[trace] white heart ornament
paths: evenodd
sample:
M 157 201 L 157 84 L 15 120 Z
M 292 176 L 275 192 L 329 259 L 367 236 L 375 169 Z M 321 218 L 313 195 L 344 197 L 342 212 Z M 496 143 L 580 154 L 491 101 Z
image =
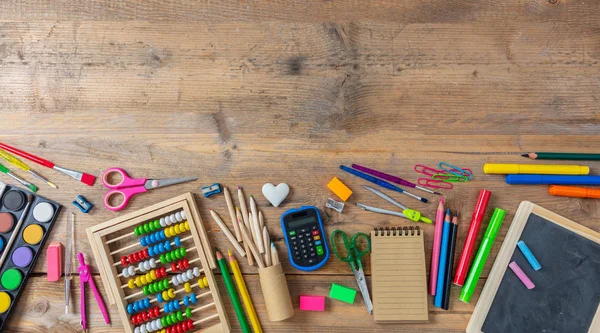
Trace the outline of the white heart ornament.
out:
M 290 190 L 289 186 L 285 183 L 281 183 L 276 186 L 270 183 L 265 183 L 262 188 L 262 192 L 264 196 L 274 207 L 278 207 L 285 199 L 288 195 Z

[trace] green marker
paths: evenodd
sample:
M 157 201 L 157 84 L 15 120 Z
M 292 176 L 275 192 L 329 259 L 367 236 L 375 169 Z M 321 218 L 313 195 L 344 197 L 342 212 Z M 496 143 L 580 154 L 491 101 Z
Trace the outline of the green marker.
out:
M 0 164 L 0 172 L 4 173 L 9 176 L 11 177 L 24 186 L 28 187 L 33 193 L 37 192 L 37 187 L 34 185 L 28 182 L 16 175 L 12 173 L 9 169 L 4 166 Z
M 460 300 L 468 304 L 476 288 L 479 279 L 494 242 L 499 231 L 506 213 L 506 211 L 496 207 L 485 233 L 478 251 L 476 255 L 460 295 Z

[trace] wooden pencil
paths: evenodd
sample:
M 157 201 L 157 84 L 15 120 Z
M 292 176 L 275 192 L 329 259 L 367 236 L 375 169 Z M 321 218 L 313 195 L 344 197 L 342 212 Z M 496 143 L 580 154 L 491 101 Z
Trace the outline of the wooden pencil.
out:
M 271 244 L 271 251 L 272 265 L 274 265 L 279 264 L 279 258 L 277 250 L 274 243 L 272 241 Z
M 238 199 L 243 220 L 245 225 L 248 227 L 249 223 L 249 220 L 248 211 L 243 191 L 241 186 L 238 186 Z
M 241 232 L 239 225 L 241 222 L 243 225 L 242 218 L 243 220 L 239 207 L 236 207 L 236 219 L 233 224 L 237 224 L 238 228 Z M 242 237 L 244 248 L 246 252 L 246 253 L 250 253 L 249 250 L 248 242 Z M 249 266 L 254 266 L 254 262 L 253 257 L 252 255 L 247 255 L 248 261 Z
M 258 211 L 259 217 L 259 229 L 262 230 L 264 226 L 264 221 L 262 211 Z M 269 248 L 267 247 L 265 250 L 266 250 Z
M 600 154 L 588 153 L 568 153 L 546 152 L 532 152 L 534 153 L 523 154 L 522 156 L 532 159 L 559 160 L 600 160 Z
M 255 236 L 255 242 L 261 254 L 265 253 L 265 250 L 262 237 L 262 230 L 260 229 L 258 217 L 258 213 L 256 203 L 253 196 L 251 194 L 250 197 L 250 207 L 252 215 L 252 219 L 250 219 L 250 220 L 253 225 L 253 229 Z
M 262 233 L 263 238 L 263 242 L 265 250 L 264 257 L 266 266 L 271 266 L 271 258 L 269 249 L 270 243 L 270 237 L 268 233 L 266 226 L 263 226 Z
M 235 220 L 237 220 L 232 199 L 228 189 L 225 185 L 223 188 L 224 195 L 228 209 L 229 214 L 233 225 L 236 238 L 237 242 L 242 242 L 242 238 L 240 232 L 239 227 Z
M 244 305 L 252 326 L 254 333 L 261 333 L 263 332 L 251 298 L 246 285 L 242 274 L 237 261 L 229 249 L 228 251 L 229 263 L 240 294 L 242 298 Z
M 245 250 L 242 247 L 237 241 L 234 236 L 231 232 L 227 227 L 220 217 L 214 210 L 210 209 L 210 213 L 213 219 L 218 225 L 230 242 L 238 252 L 241 256 L 245 256 L 246 254 Z
M 448 257 L 446 269 L 446 276 L 444 288 L 444 293 L 442 303 L 442 309 L 447 310 L 449 309 L 449 305 L 450 295 L 452 280 L 454 258 L 455 252 L 457 235 L 458 229 L 458 221 L 457 216 L 453 216 L 451 225 L 450 226 L 450 241 L 448 247 L 448 252 L 447 257 Z
M 245 244 L 248 244 L 250 251 L 254 257 L 259 268 L 263 268 L 265 267 L 259 252 L 255 245 L 252 241 L 250 237 L 249 231 L 244 225 L 241 220 L 238 220 L 238 224 L 239 224 L 243 239 Z

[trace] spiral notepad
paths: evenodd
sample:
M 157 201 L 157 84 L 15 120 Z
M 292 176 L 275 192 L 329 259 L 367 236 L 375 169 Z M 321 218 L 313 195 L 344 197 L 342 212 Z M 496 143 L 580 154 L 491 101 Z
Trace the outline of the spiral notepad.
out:
M 429 321 L 428 312 L 427 287 L 423 233 L 419 227 L 409 227 L 387 228 L 375 228 L 371 233 L 371 263 L 374 312 L 374 323 L 396 323 L 425 322 Z

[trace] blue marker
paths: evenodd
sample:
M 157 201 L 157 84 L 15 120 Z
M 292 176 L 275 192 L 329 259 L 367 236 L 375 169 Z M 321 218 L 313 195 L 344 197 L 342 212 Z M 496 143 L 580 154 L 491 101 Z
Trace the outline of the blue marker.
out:
M 365 173 L 348 167 L 340 164 L 340 169 L 341 169 L 358 177 L 371 182 L 382 187 L 402 193 L 412 197 L 422 202 L 426 203 L 429 201 L 425 198 L 423 198 L 411 193 L 407 192 L 400 188 L 392 184 Z
M 563 185 L 600 185 L 600 176 L 596 175 L 506 175 L 506 184 L 540 184 Z
M 436 293 L 434 301 L 434 305 L 439 308 L 442 308 L 442 305 L 444 297 L 444 282 L 446 274 L 447 264 L 447 257 L 449 244 L 450 224 L 450 209 L 447 209 L 446 215 L 444 220 L 442 236 L 442 240 L 440 249 L 440 253 L 438 273 L 436 291 Z M 435 278 L 434 276 L 429 278 Z
M 517 245 L 533 269 L 537 271 L 541 269 L 541 265 L 540 264 L 534 255 L 528 247 L 525 242 L 521 241 L 518 241 Z

